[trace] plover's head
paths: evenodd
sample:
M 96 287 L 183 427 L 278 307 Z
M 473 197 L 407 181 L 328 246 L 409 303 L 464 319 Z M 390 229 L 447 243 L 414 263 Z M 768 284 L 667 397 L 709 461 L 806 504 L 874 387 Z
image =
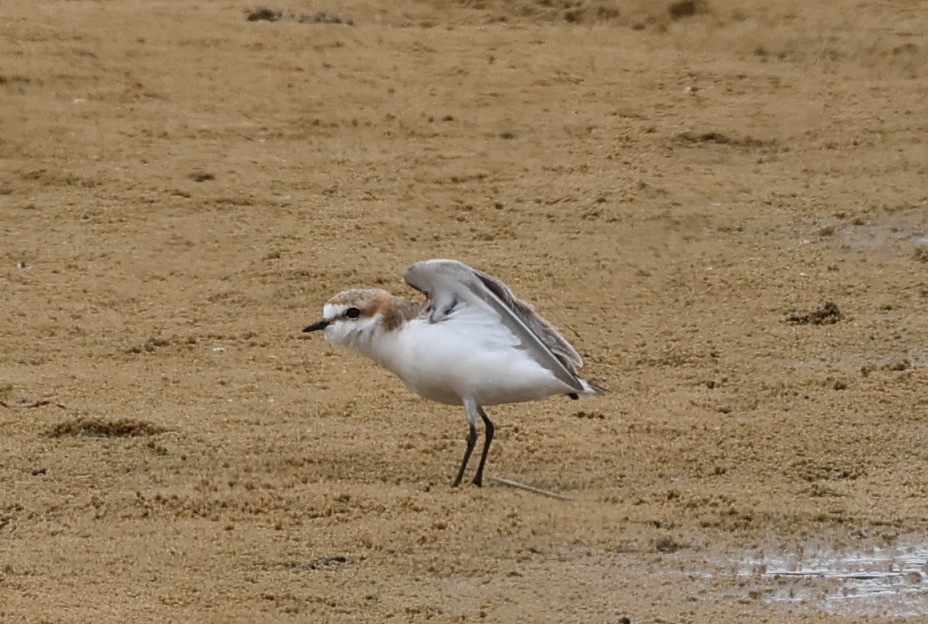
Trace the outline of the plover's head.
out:
M 389 330 L 388 324 L 384 320 L 393 318 L 394 298 L 390 293 L 380 289 L 351 289 L 339 293 L 330 299 L 323 307 L 323 319 L 304 328 L 304 332 L 323 330 L 326 340 L 333 345 L 352 349 L 361 350 L 370 342 L 379 330 Z

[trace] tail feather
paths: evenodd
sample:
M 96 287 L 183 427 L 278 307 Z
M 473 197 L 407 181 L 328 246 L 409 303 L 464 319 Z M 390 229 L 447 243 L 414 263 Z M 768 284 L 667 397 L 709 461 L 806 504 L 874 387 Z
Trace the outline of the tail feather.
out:
M 579 378 L 579 380 L 583 386 L 583 394 L 593 394 L 598 395 L 607 394 L 609 391 L 605 388 L 589 381 Z M 566 395 L 573 400 L 579 400 L 579 393 L 570 393 Z

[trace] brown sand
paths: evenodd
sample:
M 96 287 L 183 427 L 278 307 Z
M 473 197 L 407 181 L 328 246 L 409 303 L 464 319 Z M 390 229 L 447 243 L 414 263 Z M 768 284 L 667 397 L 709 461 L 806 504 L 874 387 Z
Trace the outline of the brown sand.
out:
M 6 2 L 0 3 L 0 556 L 0 622 L 208 622 L 363 621 L 630 622 L 844 621 L 814 605 L 770 602 L 776 578 L 733 573 L 739 561 L 777 549 L 884 544 L 928 532 L 928 238 L 928 14 L 922 2 L 551 1 L 277 2 L 281 20 L 249 22 L 242 2 Z M 602 398 L 496 407 L 490 411 L 499 428 L 487 472 L 573 497 L 566 503 L 501 486 L 449 488 L 464 446 L 465 413 L 417 398 L 387 373 L 300 330 L 341 287 L 370 285 L 405 293 L 401 273 L 415 259 L 453 256 L 498 276 L 562 328 L 586 359 L 585 375 L 613 390 Z

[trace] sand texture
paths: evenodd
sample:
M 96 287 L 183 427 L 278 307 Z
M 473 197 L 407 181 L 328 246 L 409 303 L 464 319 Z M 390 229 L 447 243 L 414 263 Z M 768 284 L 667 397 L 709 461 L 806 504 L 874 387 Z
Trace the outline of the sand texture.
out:
M 249 20 L 256 5 L 231 1 L 1 1 L 0 13 L 0 622 L 538 622 L 618 623 L 849 622 L 928 612 L 927 570 L 906 573 L 914 608 L 831 599 L 842 582 L 772 574 L 774 554 L 876 549 L 928 543 L 928 13 L 924 1 L 482 0 L 275 2 Z M 464 409 L 425 402 L 371 362 L 300 332 L 343 287 L 374 286 L 412 297 L 401 276 L 412 261 L 455 257 L 502 279 L 563 331 L 585 359 L 584 376 L 611 389 L 607 396 L 489 408 L 498 430 L 486 473 L 572 497 L 559 501 L 500 485 L 451 489 L 467 430 Z

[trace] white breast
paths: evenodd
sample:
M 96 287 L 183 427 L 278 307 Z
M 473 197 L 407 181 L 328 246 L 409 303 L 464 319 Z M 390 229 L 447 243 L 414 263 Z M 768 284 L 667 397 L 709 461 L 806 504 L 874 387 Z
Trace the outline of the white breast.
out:
M 446 404 L 462 404 L 465 398 L 473 398 L 478 404 L 487 405 L 535 400 L 574 391 L 530 356 L 529 352 L 519 346 L 517 339 L 502 326 L 483 327 L 461 323 L 431 323 L 425 319 L 415 319 L 394 331 L 381 334 L 371 345 L 373 353 L 369 354 L 398 376 L 414 391 L 425 398 Z

